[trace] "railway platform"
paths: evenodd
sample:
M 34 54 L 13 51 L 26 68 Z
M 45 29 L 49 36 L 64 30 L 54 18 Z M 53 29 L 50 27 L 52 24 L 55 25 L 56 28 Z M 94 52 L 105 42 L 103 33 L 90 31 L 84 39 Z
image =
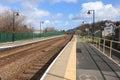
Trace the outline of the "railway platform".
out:
M 120 67 L 106 56 L 104 54 L 106 53 L 102 53 L 92 46 L 91 44 L 83 42 L 80 38 L 77 38 L 77 46 L 76 50 L 77 48 L 76 53 L 77 51 L 76 55 L 77 53 L 76 70 L 76 78 L 77 76 L 76 80 L 120 80 Z
M 40 80 L 76 80 L 76 38 L 74 35 L 74 37 L 67 45 L 57 57 L 52 63 L 46 71 Z
M 51 37 L 47 37 L 37 38 L 25 40 L 23 40 L 11 42 L 0 43 L 0 50 L 3 49 L 16 47 L 28 44 L 37 42 L 49 39 L 57 37 L 61 37 L 59 36 L 55 36 Z M 62 36 L 62 35 L 61 34 L 61 36 Z
M 55 59 L 49 66 L 43 75 L 40 79 L 41 80 L 120 80 L 120 67 L 115 63 L 107 57 L 104 55 L 99 51 L 88 43 L 83 42 L 78 36 L 74 36 L 72 39 L 64 48 Z M 48 37 L 50 38 L 45 38 L 28 41 L 17 41 L 13 43 L 1 43 L 0 46 L 2 48 L 6 48 L 6 46 L 11 46 L 13 47 L 23 45 L 40 41 L 52 38 L 54 37 Z
M 76 36 L 76 37 L 73 38 L 71 42 L 68 43 L 68 44 L 55 60 L 53 62 L 46 71 L 40 80 L 120 80 L 120 68 L 117 64 L 112 61 L 107 57 L 100 52 L 95 48 L 88 43 L 83 42 L 81 39 Z

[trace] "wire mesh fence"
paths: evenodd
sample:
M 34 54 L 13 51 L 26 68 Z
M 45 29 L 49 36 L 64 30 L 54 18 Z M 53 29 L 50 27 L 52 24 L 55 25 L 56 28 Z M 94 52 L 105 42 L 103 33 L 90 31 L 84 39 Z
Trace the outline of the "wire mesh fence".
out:
M 13 33 L 0 33 L 0 43 L 5 42 L 9 42 L 13 41 L 13 38 L 14 38 L 14 42 L 15 41 L 20 40 L 30 39 L 35 38 L 47 37 L 52 36 L 64 35 L 62 34 L 64 33 L 58 32 L 54 33 L 43 33 L 39 34 L 35 33 L 14 33 L 14 37 L 13 36 Z

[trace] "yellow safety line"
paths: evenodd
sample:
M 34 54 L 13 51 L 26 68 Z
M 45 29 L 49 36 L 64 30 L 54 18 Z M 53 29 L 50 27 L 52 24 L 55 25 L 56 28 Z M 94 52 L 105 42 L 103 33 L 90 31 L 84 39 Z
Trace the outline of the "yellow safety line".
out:
M 69 59 L 67 67 L 65 74 L 65 76 L 64 77 L 69 79 L 70 80 L 76 80 L 76 37 L 74 37 L 73 45 L 72 48 Z

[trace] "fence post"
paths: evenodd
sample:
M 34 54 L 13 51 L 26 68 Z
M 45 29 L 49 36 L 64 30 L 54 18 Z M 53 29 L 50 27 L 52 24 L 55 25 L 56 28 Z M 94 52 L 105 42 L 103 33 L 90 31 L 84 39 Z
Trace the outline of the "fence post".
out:
M 97 46 L 97 36 L 96 38 L 96 48 Z
M 112 40 L 110 40 L 110 58 L 112 58 Z
M 91 41 L 91 45 L 93 42 L 92 37 L 90 37 Z
M 100 41 L 101 39 L 99 37 L 99 51 L 100 49 Z
M 103 51 L 105 54 L 105 40 L 104 38 L 103 47 Z
M 97 48 L 99 48 L 99 38 L 97 38 Z
M 96 37 L 94 37 L 94 45 L 96 48 Z

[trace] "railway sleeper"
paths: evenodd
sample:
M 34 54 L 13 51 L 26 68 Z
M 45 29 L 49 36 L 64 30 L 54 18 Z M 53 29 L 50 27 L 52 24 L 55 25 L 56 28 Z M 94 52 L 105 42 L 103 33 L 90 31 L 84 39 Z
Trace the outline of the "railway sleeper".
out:
M 37 70 L 41 68 L 42 67 L 31 67 L 28 69 L 33 70 Z
M 34 74 L 40 69 L 38 68 L 34 69 L 36 68 L 32 69 L 28 69 L 23 72 L 25 74 Z
M 18 76 L 14 79 L 12 80 L 30 80 L 31 76 L 31 74 L 26 74 L 28 75 L 22 75 Z

